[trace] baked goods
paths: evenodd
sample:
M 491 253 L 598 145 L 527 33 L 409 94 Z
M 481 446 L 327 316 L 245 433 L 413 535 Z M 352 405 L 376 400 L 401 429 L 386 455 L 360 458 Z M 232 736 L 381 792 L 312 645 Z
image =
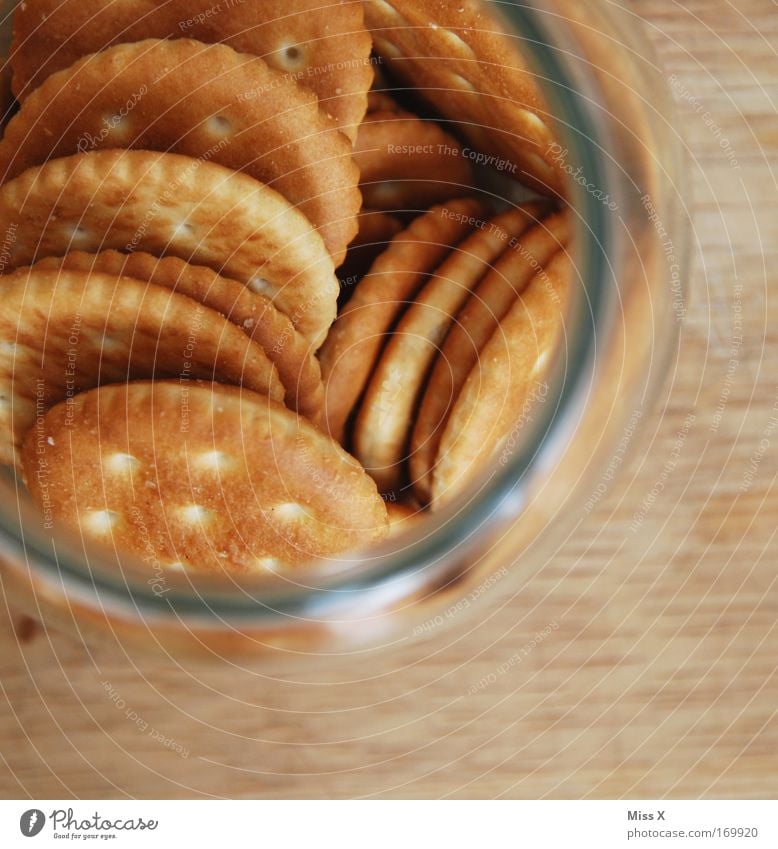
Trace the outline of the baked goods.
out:
M 35 498 L 42 500 L 45 485 L 52 520 L 77 528 L 85 537 L 136 555 L 163 572 L 170 569 L 241 574 L 284 570 L 381 540 L 388 532 L 386 508 L 374 484 L 357 462 L 315 427 L 264 396 L 243 389 L 193 382 L 155 381 L 106 386 L 76 396 L 70 408 L 63 403 L 50 410 L 28 436 L 22 453 L 25 477 Z
M 465 157 L 461 145 L 435 122 L 422 120 L 416 116 L 402 111 L 370 111 L 360 127 L 354 147 L 354 158 L 360 172 L 360 186 L 365 204 L 371 208 L 387 210 L 423 210 L 433 204 L 470 194 L 473 186 L 473 173 L 470 160 Z
M 557 165 L 545 149 L 555 140 L 541 96 L 512 42 L 476 3 L 367 0 L 368 35 L 360 2 L 229 3 L 207 8 L 197 0 L 25 0 L 15 18 L 14 84 L 21 106 L 0 140 L 0 285 L 7 289 L 0 310 L 0 460 L 20 467 L 32 494 L 62 524 L 162 568 L 244 575 L 289 569 L 318 558 L 330 558 L 399 535 L 456 497 L 506 438 L 509 445 L 560 338 L 570 269 L 552 256 L 568 243 L 568 222 L 553 201 L 528 200 L 517 179 L 551 196 L 564 194 Z
M 285 393 L 276 370 L 263 349 L 218 313 L 185 296 L 156 285 L 104 274 L 69 271 L 41 271 L 33 267 L 0 278 L 0 463 L 15 463 L 14 450 L 39 416 L 54 403 L 66 399 L 71 402 L 78 393 L 96 385 L 142 377 L 206 378 L 244 386 L 280 401 Z
M 308 343 L 294 328 L 290 320 L 265 297 L 256 293 L 237 281 L 221 276 L 207 267 L 190 264 L 171 256 L 159 258 L 140 251 L 124 254 L 117 251 L 105 251 L 95 254 L 72 250 L 63 257 L 48 257 L 37 262 L 34 267 L 39 270 L 54 269 L 104 273 L 150 282 L 188 296 L 223 315 L 261 346 L 263 350 L 276 367 L 285 391 L 285 402 L 289 408 L 298 411 L 316 423 L 323 410 L 324 391 L 319 364 Z
M 366 92 L 372 80 L 371 39 L 363 25 L 362 0 L 337 0 L 323 4 L 318 0 L 262 0 L 258 2 L 215 2 L 208 0 L 27 0 L 18 5 L 14 18 L 14 37 L 10 55 L 14 94 L 22 101 L 50 75 L 68 67 L 84 55 L 98 52 L 114 44 L 136 42 L 150 38 L 193 39 L 210 44 L 224 42 L 236 50 L 261 57 L 273 67 L 315 92 L 325 111 L 335 119 L 342 131 L 353 135 L 365 112 Z M 261 92 L 245 92 L 246 99 L 259 99 Z
M 452 411 L 442 436 L 432 480 L 431 499 L 433 508 L 438 509 L 460 494 L 486 465 L 496 446 L 509 442 L 513 432 L 517 439 L 532 407 L 549 392 L 546 381 L 547 367 L 562 335 L 572 280 L 571 256 L 562 250 L 531 282 L 493 333 L 466 381 Z M 509 443 L 503 449 L 503 464 L 509 455 L 511 448 Z
M 184 154 L 243 172 L 270 186 L 303 213 L 325 241 L 336 265 L 343 260 L 347 245 L 357 231 L 356 216 L 361 202 L 357 186 L 358 176 L 349 142 L 321 108 L 314 94 L 258 58 L 237 52 L 226 45 L 208 45 L 189 39 L 153 40 L 118 45 L 87 57 L 48 78 L 38 89 L 29 95 L 7 126 L 0 148 L 0 177 L 6 180 L 51 158 L 111 148 L 128 148 Z M 256 99 L 245 99 L 249 90 L 262 93 Z
M 431 500 L 431 476 L 445 425 L 465 381 L 476 364 L 484 347 L 516 300 L 535 274 L 540 274 L 556 252 L 566 245 L 569 235 L 568 215 L 564 212 L 559 212 L 542 219 L 506 249 L 481 280 L 456 316 L 429 377 L 414 425 L 409 450 L 409 470 L 415 494 L 424 504 Z M 541 208 L 536 206 L 531 213 L 533 217 L 540 214 Z
M 536 79 L 522 55 L 522 42 L 517 36 L 508 34 L 499 16 L 481 0 L 365 0 L 365 19 L 373 35 L 375 49 L 387 63 L 391 72 L 407 84 L 465 136 L 476 150 L 491 155 L 493 165 L 508 175 L 525 181 L 544 194 L 562 194 L 564 183 L 553 145 L 556 141 L 550 114 Z
M 465 199 L 434 208 L 413 221 L 407 229 L 396 236 L 375 262 L 370 271 L 358 284 L 351 298 L 331 329 L 320 355 L 325 391 L 326 427 L 336 440 L 344 439 L 346 422 L 362 392 L 394 322 L 406 304 L 454 246 L 474 228 L 487 208 L 477 200 Z
M 382 491 L 389 492 L 401 486 L 411 427 L 430 367 L 452 324 L 452 320 L 472 290 L 504 250 L 533 223 L 532 210 L 516 207 L 487 220 L 478 221 L 474 231 L 452 251 L 410 303 L 395 327 L 372 374 L 354 428 L 353 444 L 356 456 L 377 480 Z
M 51 160 L 0 186 L 0 232 L 14 232 L 5 269 L 28 264 L 48 255 L 61 255 L 70 250 L 98 251 L 109 248 L 129 252 L 140 250 L 159 255 L 173 255 L 238 280 L 271 300 L 316 347 L 321 343 L 335 315 L 338 289 L 331 258 L 307 219 L 277 192 L 248 176 L 216 164 L 176 154 L 135 151 L 104 150 Z

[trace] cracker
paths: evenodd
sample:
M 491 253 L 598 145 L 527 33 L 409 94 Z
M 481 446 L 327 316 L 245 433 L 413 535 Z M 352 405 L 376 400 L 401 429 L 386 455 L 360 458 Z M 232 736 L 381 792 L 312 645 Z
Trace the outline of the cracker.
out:
M 354 159 L 360 169 L 360 183 L 364 204 L 372 208 L 390 210 L 419 210 L 469 193 L 473 185 L 473 172 L 470 160 L 465 157 L 461 145 L 435 122 L 421 119 L 410 113 L 399 111 L 376 111 L 368 114 L 360 127 L 354 147 Z
M 408 530 L 423 517 L 422 512 L 418 509 L 404 503 L 393 501 L 387 501 L 386 506 L 389 523 L 389 536 L 393 538 L 399 536 Z
M 98 254 L 73 251 L 62 257 L 45 258 L 36 263 L 34 268 L 40 270 L 61 268 L 74 271 L 95 272 L 130 277 L 174 290 L 199 302 L 223 315 L 261 346 L 275 366 L 286 391 L 285 400 L 286 405 L 317 422 L 322 414 L 324 393 L 319 364 L 308 344 L 294 328 L 289 318 L 282 313 L 264 296 L 253 293 L 240 282 L 220 276 L 209 268 L 189 264 L 175 257 L 158 258 L 143 252 L 125 254 L 115 251 L 104 251 Z
M 213 163 L 174 154 L 113 150 L 92 152 L 55 160 L 28 171 L 0 188 L 0 232 L 9 245 L 4 268 L 23 266 L 49 255 L 59 256 L 70 250 L 140 250 L 159 255 L 170 254 L 234 278 L 272 299 L 274 304 L 292 320 L 296 328 L 317 348 L 335 317 L 338 289 L 331 258 L 305 217 L 272 189 L 243 174 Z
M 436 509 L 449 502 L 489 464 L 497 447 L 502 443 L 506 459 L 512 449 L 511 441 L 519 439 L 521 428 L 532 415 L 532 407 L 543 400 L 548 389 L 545 379 L 549 362 L 562 339 L 571 283 L 572 267 L 569 255 L 563 250 L 558 253 L 541 274 L 536 275 L 529 286 L 520 296 L 482 351 L 477 364 L 468 377 L 443 432 L 432 482 L 432 508 Z
M 562 212 L 550 216 L 537 224 L 521 237 L 517 245 L 508 247 L 489 272 L 478 285 L 457 316 L 432 370 L 413 429 L 410 446 L 409 467 L 415 494 L 424 504 L 431 498 L 431 474 L 446 421 L 465 381 L 478 360 L 479 354 L 515 301 L 517 295 L 528 285 L 535 274 L 542 274 L 544 267 L 569 238 L 568 215 Z M 532 215 L 537 215 L 541 210 L 535 209 Z
M 552 119 L 535 78 L 522 59 L 520 37 L 506 34 L 501 17 L 480 0 L 441 2 L 435 0 L 365 0 L 365 20 L 373 32 L 375 49 L 386 60 L 392 73 L 409 85 L 442 116 L 456 123 L 458 132 L 466 136 L 475 148 L 495 157 L 498 169 L 518 178 L 545 194 L 563 194 L 564 181 L 559 161 L 555 157 L 555 134 L 552 127 Z
M 367 101 L 367 114 L 379 112 L 400 112 L 401 110 L 399 105 L 389 93 L 383 90 L 373 89 L 368 92 Z
M 363 209 L 358 218 L 359 230 L 357 235 L 350 245 L 345 262 L 338 270 L 341 287 L 340 303 L 346 303 L 355 286 L 367 272 L 374 261 L 386 248 L 388 244 L 403 228 L 401 218 L 379 210 Z
M 242 171 L 276 190 L 304 213 L 323 238 L 337 266 L 342 261 L 348 244 L 356 232 L 356 216 L 362 203 L 357 186 L 359 175 L 351 157 L 351 144 L 320 109 L 314 95 L 258 58 L 237 52 L 226 45 L 207 45 L 188 39 L 166 40 L 151 39 L 137 43 L 121 44 L 82 59 L 50 77 L 28 97 L 8 125 L 0 147 L 0 174 L 5 181 L 48 159 L 106 148 L 130 148 L 184 154 Z
M 394 238 L 385 252 L 378 257 L 370 271 L 358 284 L 351 298 L 333 326 L 319 354 L 325 386 L 325 409 L 327 430 L 340 442 L 344 439 L 347 420 L 362 393 L 390 330 L 409 300 L 455 245 L 473 229 L 486 213 L 486 205 L 476 200 L 463 198 L 433 209 L 413 221 L 408 228 Z
M 35 501 L 48 505 L 53 523 L 79 530 L 85 537 L 136 555 L 154 566 L 157 574 L 166 569 L 251 575 L 297 567 L 313 559 L 333 557 L 384 538 L 388 531 L 386 509 L 374 485 L 356 461 L 308 422 L 262 396 L 232 387 L 162 381 L 106 386 L 74 397 L 71 422 L 65 403 L 52 408 L 25 441 L 23 457 L 25 476 Z
M 372 80 L 371 39 L 364 27 L 361 3 L 356 0 L 323 3 L 319 0 L 262 0 L 258 2 L 195 0 L 28 0 L 18 5 L 14 19 L 14 37 L 10 61 L 13 68 L 13 90 L 19 100 L 23 100 L 51 74 L 66 68 L 83 56 L 100 51 L 114 44 L 134 42 L 152 38 L 189 38 L 208 43 L 224 42 L 238 51 L 263 57 L 271 66 L 314 91 L 325 109 L 346 133 L 353 133 L 365 113 L 366 93 Z
M 390 492 L 403 484 L 410 431 L 426 378 L 456 314 L 471 292 L 512 240 L 521 235 L 532 222 L 532 214 L 522 207 L 516 207 L 498 215 L 478 228 L 453 251 L 419 292 L 398 322 L 382 353 L 370 380 L 354 426 L 354 453 L 377 482 L 381 492 Z
M 142 377 L 206 378 L 237 384 L 282 400 L 284 391 L 276 370 L 262 349 L 220 314 L 185 296 L 156 285 L 105 274 L 52 270 L 43 272 L 32 267 L 0 278 L 0 463 L 15 463 L 15 451 L 38 417 L 52 405 L 96 385 Z

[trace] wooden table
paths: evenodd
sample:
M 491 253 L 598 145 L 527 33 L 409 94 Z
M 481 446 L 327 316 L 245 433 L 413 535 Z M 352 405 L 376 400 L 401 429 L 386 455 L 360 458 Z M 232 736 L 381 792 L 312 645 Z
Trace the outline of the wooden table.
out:
M 111 640 L 90 649 L 59 633 L 45 632 L 4 608 L 0 622 L 2 707 L 0 719 L 0 793 L 7 797 L 440 797 L 776 797 L 778 793 L 778 486 L 778 286 L 778 116 L 778 12 L 771 0 L 638 0 L 633 9 L 646 19 L 668 74 L 674 72 L 728 139 L 739 168 L 734 169 L 710 123 L 688 105 L 682 109 L 693 160 L 696 254 L 688 318 L 670 385 L 637 456 L 582 529 L 532 582 L 510 594 L 494 590 L 478 605 L 477 614 L 422 641 L 406 638 L 394 652 L 357 654 L 307 671 L 176 665 L 131 654 Z M 688 434 L 665 488 L 636 534 L 628 528 L 687 422 Z M 743 342 L 736 366 L 729 364 L 737 285 L 742 285 Z M 713 421 L 726 388 L 729 393 L 717 427 Z

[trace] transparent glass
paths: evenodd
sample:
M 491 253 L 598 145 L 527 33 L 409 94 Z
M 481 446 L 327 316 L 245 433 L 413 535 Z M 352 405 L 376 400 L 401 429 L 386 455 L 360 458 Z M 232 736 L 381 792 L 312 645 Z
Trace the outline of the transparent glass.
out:
M 566 161 L 572 163 L 569 199 L 575 219 L 574 256 L 577 278 L 563 346 L 548 378 L 549 392 L 521 430 L 520 439 L 504 464 L 496 463 L 457 501 L 380 548 L 286 576 L 226 580 L 180 574 L 150 579 L 147 567 L 46 528 L 21 483 L 8 471 L 0 476 L 0 553 L 4 591 L 19 606 L 52 626 L 76 630 L 86 640 L 108 627 L 127 641 L 170 652 L 193 652 L 204 658 L 233 654 L 265 656 L 268 651 L 312 655 L 343 651 L 391 639 L 400 627 L 407 633 L 477 589 L 497 593 L 530 579 L 534 567 L 545 560 L 544 548 L 580 517 L 626 429 L 635 430 L 660 388 L 684 309 L 687 236 L 683 147 L 677 134 L 668 86 L 629 6 L 604 0 L 484 3 L 499 17 L 538 79 L 555 122 Z M 12 5 L 7 3 L 3 27 L 8 33 Z

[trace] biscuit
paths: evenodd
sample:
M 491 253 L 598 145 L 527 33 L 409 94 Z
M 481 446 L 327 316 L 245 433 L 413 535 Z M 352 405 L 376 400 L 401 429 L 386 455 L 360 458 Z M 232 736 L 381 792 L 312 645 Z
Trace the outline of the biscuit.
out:
M 331 259 L 323 243 L 304 216 L 275 191 L 250 177 L 216 164 L 175 154 L 113 150 L 92 152 L 54 160 L 26 172 L 0 187 L 0 233 L 8 245 L 5 269 L 28 265 L 47 255 L 59 256 L 71 250 L 97 251 L 115 249 L 129 252 L 140 250 L 157 255 L 173 255 L 235 279 L 271 299 L 315 348 L 322 342 L 335 316 L 338 288 Z
M 322 413 L 324 393 L 320 367 L 308 344 L 294 328 L 289 318 L 282 313 L 265 297 L 252 292 L 240 282 L 222 277 L 207 267 L 191 265 L 175 257 L 158 258 L 143 252 L 125 254 L 115 251 L 104 251 L 98 254 L 73 251 L 64 256 L 42 259 L 34 265 L 36 270 L 57 269 L 102 273 L 133 278 L 174 290 L 199 302 L 223 315 L 261 346 L 275 366 L 286 390 L 285 402 L 288 407 L 318 422 Z
M 572 266 L 569 254 L 562 249 L 519 297 L 485 346 L 477 363 L 468 377 L 451 413 L 441 439 L 438 457 L 432 477 L 432 510 L 449 502 L 480 473 L 486 469 L 495 450 L 502 442 L 506 460 L 511 448 L 510 440 L 519 438 L 522 425 L 531 415 L 532 406 L 544 399 L 549 387 L 545 380 L 550 359 L 563 338 L 565 317 L 570 294 Z
M 367 100 L 367 114 L 378 112 L 400 112 L 401 110 L 399 105 L 387 91 L 375 89 L 368 91 Z
M 420 510 L 404 503 L 393 501 L 386 502 L 389 525 L 389 536 L 393 538 L 399 536 L 408 530 L 423 517 Z
M 554 155 L 556 139 L 550 115 L 535 78 L 522 59 L 520 38 L 506 34 L 500 18 L 480 0 L 458 0 L 452 3 L 433 0 L 365 0 L 365 19 L 373 34 L 375 50 L 385 60 L 391 72 L 410 86 L 443 117 L 455 123 L 458 133 L 467 137 L 475 148 L 493 156 L 500 170 L 523 181 L 544 194 L 562 194 L 564 182 L 559 162 Z
M 14 39 L 9 61 L 13 69 L 13 91 L 19 100 L 23 100 L 51 74 L 64 69 L 83 56 L 106 49 L 114 44 L 134 42 L 152 38 L 189 38 L 208 43 L 225 43 L 238 51 L 262 57 L 269 65 L 316 92 L 323 108 L 347 134 L 354 132 L 366 109 L 366 92 L 372 80 L 371 39 L 364 27 L 362 5 L 356 0 L 337 0 L 324 4 L 317 0 L 263 0 L 249 3 L 242 0 L 94 0 L 27 0 L 17 6 L 14 18 Z
M 338 441 L 344 441 L 347 421 L 363 391 L 388 334 L 396 320 L 417 290 L 459 241 L 472 231 L 486 213 L 486 205 L 474 199 L 461 199 L 436 207 L 413 221 L 406 230 L 398 234 L 374 263 L 369 272 L 358 284 L 351 298 L 333 326 L 320 352 L 320 359 L 325 387 L 325 414 L 327 431 Z
M 445 339 L 454 317 L 475 287 L 506 248 L 533 223 L 532 212 L 517 206 L 496 216 L 479 227 L 452 252 L 418 293 L 398 322 L 382 353 L 370 380 L 354 426 L 353 443 L 354 453 L 378 484 L 380 492 L 391 492 L 404 483 L 408 444 L 413 421 L 429 370 Z
M 359 232 L 349 247 L 345 263 L 337 270 L 341 286 L 340 304 L 346 303 L 355 286 L 364 276 L 379 254 L 383 252 L 389 243 L 403 228 L 401 218 L 379 210 L 363 209 L 358 218 Z
M 216 312 L 183 295 L 152 284 L 104 274 L 69 271 L 40 271 L 33 268 L 0 277 L 0 463 L 13 464 L 22 438 L 47 408 L 62 400 L 72 401 L 74 394 L 97 385 L 143 377 L 206 378 L 245 386 L 280 401 L 285 393 L 276 370 L 260 346 Z
M 470 161 L 464 156 L 462 146 L 435 122 L 421 119 L 410 113 L 399 111 L 375 111 L 368 114 L 360 127 L 354 147 L 354 159 L 360 171 L 360 186 L 365 206 L 385 210 L 418 210 L 470 193 L 473 185 L 473 172 Z
M 62 403 L 49 411 L 25 441 L 23 456 L 25 478 L 35 501 L 48 505 L 53 523 L 80 531 L 84 538 L 133 554 L 154 566 L 156 573 L 169 569 L 241 575 L 281 572 L 314 559 L 333 557 L 384 538 L 388 531 L 386 508 L 374 485 L 356 461 L 307 421 L 261 395 L 231 387 L 161 381 L 106 386 L 74 397 L 70 408 Z
M 542 274 L 544 267 L 569 238 L 568 215 L 562 212 L 550 216 L 534 226 L 522 236 L 517 245 L 507 249 L 479 284 L 458 314 L 431 372 L 414 426 L 410 445 L 409 468 L 415 494 L 425 504 L 431 497 L 431 475 L 439 444 L 446 421 L 466 379 L 475 365 L 481 351 L 513 304 L 517 296 L 530 282 L 534 274 Z M 532 214 L 537 215 L 541 210 L 537 207 Z
M 182 154 L 217 163 L 247 174 L 273 188 L 304 213 L 322 237 L 337 266 L 357 230 L 356 217 L 362 203 L 357 186 L 359 175 L 351 157 L 351 144 L 319 108 L 316 96 L 259 59 L 236 51 L 225 45 L 207 45 L 188 39 L 166 40 L 150 39 L 139 43 L 121 44 L 78 60 L 74 65 L 51 76 L 28 98 L 8 125 L 0 146 L 0 175 L 4 181 L 51 158 L 110 148 L 129 148 Z M 251 92 L 260 93 L 253 99 L 246 99 Z

